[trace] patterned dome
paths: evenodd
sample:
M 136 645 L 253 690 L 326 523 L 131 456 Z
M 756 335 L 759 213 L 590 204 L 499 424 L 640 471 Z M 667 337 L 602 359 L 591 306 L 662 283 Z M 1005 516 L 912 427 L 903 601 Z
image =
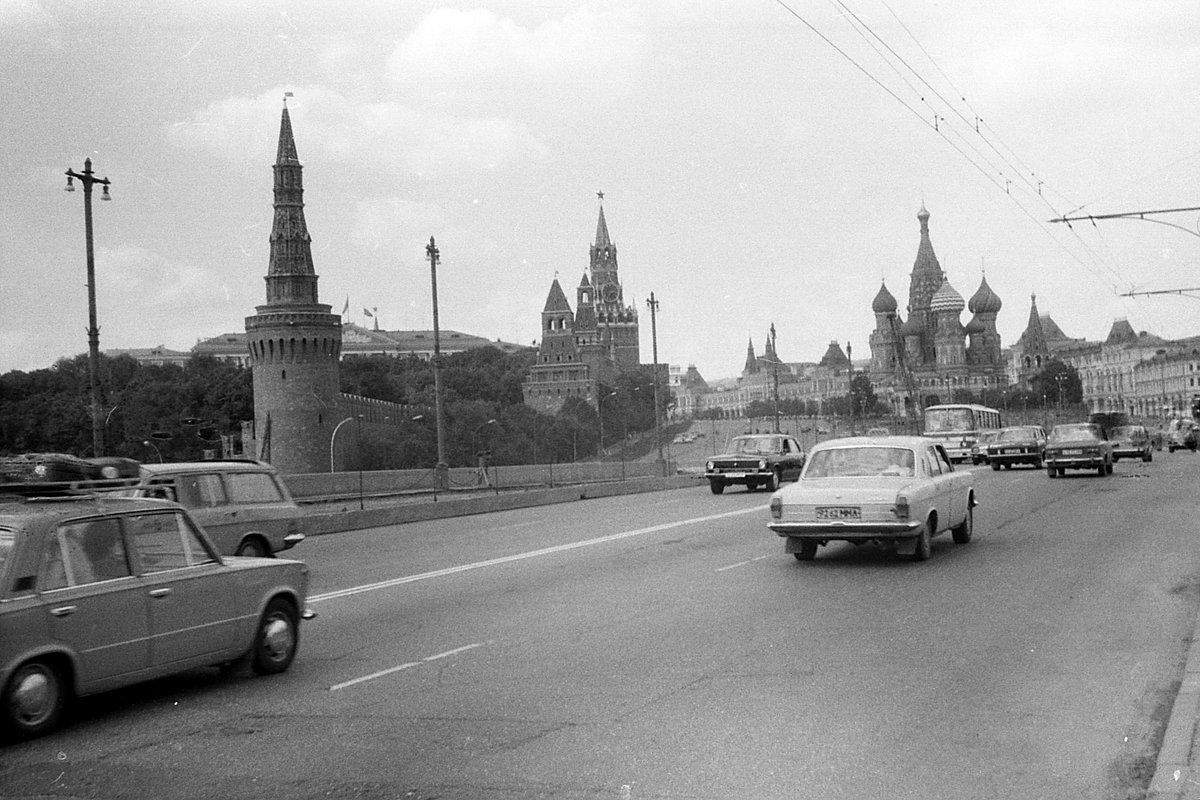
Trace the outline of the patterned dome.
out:
M 950 286 L 948 280 L 943 279 L 942 285 L 933 296 L 930 302 L 930 310 L 935 313 L 946 312 L 960 313 L 966 306 L 965 302 L 960 294 Z
M 970 334 L 984 333 L 987 329 L 986 325 L 980 320 L 978 316 L 974 316 L 964 328 L 965 333 Z
M 885 282 L 872 302 L 872 309 L 874 313 L 895 313 L 898 307 L 896 300 L 887 289 Z
M 1002 306 L 1001 298 L 990 288 L 984 276 L 978 289 L 969 301 L 968 308 L 973 314 L 990 313 L 998 313 Z

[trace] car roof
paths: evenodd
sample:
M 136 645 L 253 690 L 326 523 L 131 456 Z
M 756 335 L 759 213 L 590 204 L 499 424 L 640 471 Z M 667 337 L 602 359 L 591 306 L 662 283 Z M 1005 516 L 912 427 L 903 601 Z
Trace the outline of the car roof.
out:
M 194 462 L 142 463 L 141 468 L 144 474 L 150 475 L 172 473 L 187 473 L 221 471 L 253 471 L 274 472 L 274 468 L 265 462 L 245 459 L 226 459 L 224 460 L 209 460 Z
M 859 436 L 831 439 L 818 443 L 814 449 L 832 449 L 843 447 L 885 446 L 919 449 L 938 443 L 933 440 L 922 436 L 902 435 L 890 435 L 888 436 Z

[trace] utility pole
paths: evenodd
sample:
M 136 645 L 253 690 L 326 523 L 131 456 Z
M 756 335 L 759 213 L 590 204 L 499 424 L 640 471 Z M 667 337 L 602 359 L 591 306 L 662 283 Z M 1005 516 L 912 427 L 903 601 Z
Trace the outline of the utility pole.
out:
M 81 180 L 84 190 L 87 288 L 88 292 L 89 326 L 87 330 L 89 346 L 89 371 L 91 416 L 93 439 L 93 457 L 104 456 L 104 434 L 100 411 L 98 376 L 99 368 L 99 330 L 97 318 L 92 215 L 92 188 L 95 183 L 103 186 L 102 201 L 109 201 L 109 179 L 94 177 L 91 159 L 87 157 L 81 174 L 69 168 L 65 173 L 68 179 L 65 191 L 74 192 L 73 179 Z
M 438 461 L 435 468 L 435 483 L 438 489 L 447 490 L 449 485 L 448 476 L 449 467 L 445 455 L 445 443 L 441 373 L 440 335 L 438 318 L 437 277 L 437 265 L 439 261 L 439 252 L 432 235 L 426 248 L 427 258 L 431 265 L 434 348 L 433 366 L 434 378 L 437 455 Z
M 776 329 L 772 322 L 770 329 L 773 370 L 773 389 L 774 411 L 774 433 L 780 433 L 779 380 L 779 359 L 776 347 Z
M 663 453 L 660 420 L 660 403 L 659 374 L 657 350 L 656 313 L 659 304 L 652 291 L 646 305 L 651 309 L 652 335 L 653 377 L 654 381 L 653 388 L 653 397 L 655 421 L 655 434 L 657 450 L 657 458 L 656 465 L 658 466 L 659 474 L 665 477 L 666 467 Z
M 847 342 L 846 349 L 848 364 L 848 388 L 849 418 L 850 432 L 852 436 L 855 432 L 854 427 L 855 423 L 854 402 L 853 383 L 854 373 L 852 359 L 852 350 L 850 342 Z

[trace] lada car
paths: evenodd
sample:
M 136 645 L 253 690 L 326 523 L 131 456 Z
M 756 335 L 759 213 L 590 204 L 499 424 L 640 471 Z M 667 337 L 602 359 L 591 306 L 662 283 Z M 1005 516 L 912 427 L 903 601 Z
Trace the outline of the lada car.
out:
M 233 459 L 178 463 L 142 464 L 137 485 L 124 493 L 130 496 L 163 498 L 175 501 L 186 507 L 223 554 L 251 556 L 268 556 L 293 547 L 304 539 L 303 526 L 304 512 L 294 500 L 275 469 L 265 462 Z
M 986 460 L 993 470 L 998 470 L 1003 466 L 1006 470 L 1017 464 L 1028 464 L 1039 470 L 1042 468 L 1047 441 L 1047 435 L 1041 426 L 1012 426 L 1001 429 L 993 440 L 986 446 Z
M 777 489 L 782 482 L 794 480 L 798 477 L 806 459 L 805 452 L 793 436 L 780 433 L 752 434 L 733 437 L 730 452 L 714 456 L 707 461 L 705 474 L 713 494 L 721 494 L 728 485 L 736 484 L 745 485 L 750 492 L 763 486 L 770 491 Z
M 1122 458 L 1139 458 L 1144 462 L 1150 462 L 1153 458 L 1153 449 L 1151 437 L 1148 430 L 1143 425 L 1124 425 L 1112 429 L 1109 433 L 1114 463 Z
M 294 560 L 223 557 L 184 509 L 169 501 L 93 495 L 3 499 L 0 503 L 0 732 L 11 739 L 42 735 L 59 725 L 73 699 L 204 666 L 247 663 L 259 674 L 280 673 L 289 667 L 297 651 L 300 619 L 315 616 L 305 610 L 309 576 L 306 565 Z
M 130 478 L 138 475 L 139 463 L 131 459 L 115 457 L 84 458 L 69 454 L 48 452 L 44 453 L 28 453 L 0 458 L 0 484 L 37 483 L 45 486 L 49 484 L 64 484 L 53 488 L 66 490 L 82 482 Z
M 1101 476 L 1110 475 L 1113 471 L 1113 463 L 1111 443 L 1100 425 L 1095 423 L 1070 423 L 1054 426 L 1050 432 L 1044 458 L 1048 476 L 1052 478 L 1062 476 L 1067 469 L 1094 470 Z
M 931 556 L 933 537 L 949 530 L 955 543 L 966 544 L 973 536 L 973 509 L 977 503 L 971 470 L 955 470 L 943 445 L 922 437 L 900 436 L 881 438 L 860 437 L 830 440 L 813 447 L 799 480 L 776 491 L 771 499 L 769 528 L 785 540 L 785 550 L 799 560 L 813 560 L 818 548 L 834 541 L 846 541 L 856 545 L 874 543 L 923 561 Z
M 1197 425 L 1193 421 L 1185 419 L 1174 419 L 1168 425 L 1165 437 L 1165 441 L 1169 452 L 1185 449 L 1196 451 L 1198 442 Z

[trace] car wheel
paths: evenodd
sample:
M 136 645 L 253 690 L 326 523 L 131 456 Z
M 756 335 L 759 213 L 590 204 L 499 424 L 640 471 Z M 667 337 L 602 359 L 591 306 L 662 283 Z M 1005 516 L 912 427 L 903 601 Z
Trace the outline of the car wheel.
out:
M 1102 477 L 1107 476 L 1108 472 L 1105 465 L 1101 464 L 1097 469 L 1098 475 Z
M 814 560 L 818 547 L 817 542 L 805 541 L 800 542 L 800 550 L 794 553 L 794 557 L 798 560 L 803 561 L 809 561 Z
M 717 480 L 710 480 L 710 489 L 713 494 L 718 495 L 722 494 L 725 488 L 724 482 Z
M 1153 452 L 1148 449 L 1144 454 L 1142 458 L 1143 462 L 1151 462 L 1153 459 Z
M 999 462 L 991 462 L 991 468 L 995 471 L 999 471 L 1001 467 L 1000 466 Z
M 252 669 L 258 674 L 276 674 L 288 669 L 297 652 L 299 635 L 297 612 L 292 604 L 280 598 L 275 598 L 269 602 L 258 624 L 252 656 Z
M 780 473 L 777 471 L 773 471 L 764 484 L 766 490 L 770 492 L 776 491 L 779 487 L 781 483 Z
M 965 544 L 970 542 L 973 534 L 973 507 L 969 502 L 964 521 L 958 526 L 952 529 L 952 535 L 953 541 L 957 544 Z
M 932 543 L 932 535 L 931 526 L 928 521 L 917 538 L 916 547 L 913 554 L 913 560 L 918 561 L 926 561 L 931 557 Z
M 261 539 L 254 537 L 250 537 L 239 544 L 239 545 L 234 555 L 240 556 L 255 557 L 270 557 L 271 554 Z
M 1049 478 L 1053 478 L 1057 477 L 1057 470 L 1053 465 L 1049 465 L 1046 469 L 1047 469 L 1047 473 Z
M 1040 470 L 1043 465 L 1042 459 L 1038 458 L 1033 461 L 1033 466 L 1036 470 Z
M 1114 469 L 1113 462 L 1109 461 L 1105 466 L 1105 473 L 1109 475 L 1113 474 Z
M 45 734 L 59 725 L 65 709 L 67 700 L 67 691 L 61 672 L 50 663 L 34 660 L 21 665 L 11 676 L 0 699 L 3 726 L 8 733 L 22 739 Z

